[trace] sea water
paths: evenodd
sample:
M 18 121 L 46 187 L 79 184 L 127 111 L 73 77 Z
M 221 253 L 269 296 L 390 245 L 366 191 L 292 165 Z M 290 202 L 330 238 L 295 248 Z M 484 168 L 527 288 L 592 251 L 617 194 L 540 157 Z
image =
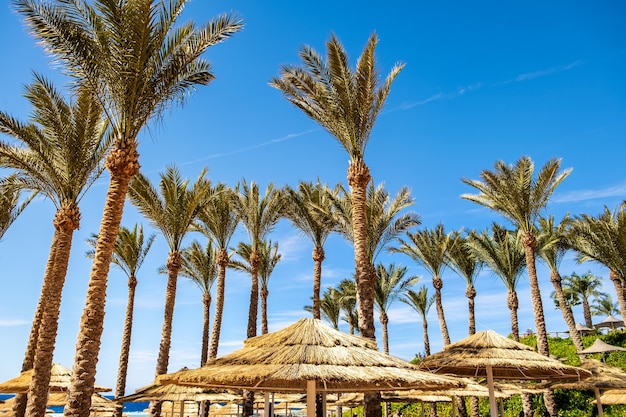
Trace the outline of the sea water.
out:
M 148 413 L 145 411 L 149 406 L 149 402 L 124 402 L 123 414 L 129 417 L 147 417 Z M 49 406 L 46 408 L 53 411 L 53 413 L 47 413 L 52 417 L 63 417 L 63 406 Z M 0 394 L 0 400 L 4 401 L 13 397 L 13 394 Z M 112 399 L 115 397 L 108 395 L 102 395 L 108 399 Z

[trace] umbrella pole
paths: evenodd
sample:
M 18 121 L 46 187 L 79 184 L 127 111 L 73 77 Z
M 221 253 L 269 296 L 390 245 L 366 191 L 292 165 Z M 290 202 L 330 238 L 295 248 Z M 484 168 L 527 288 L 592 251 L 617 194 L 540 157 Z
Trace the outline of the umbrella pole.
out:
M 315 399 L 316 395 L 316 380 L 307 380 L 307 417 L 315 417 L 316 414 L 315 409 L 316 403 Z
M 598 412 L 598 416 L 601 417 L 603 417 L 603 405 L 602 405 L 600 393 L 598 388 L 594 388 L 594 392 L 595 394 Z
M 493 370 L 491 365 L 487 365 L 486 368 L 487 379 L 489 396 L 490 408 L 490 413 L 491 417 L 498 417 L 498 412 L 496 403 L 495 398 L 494 385 L 493 374 Z

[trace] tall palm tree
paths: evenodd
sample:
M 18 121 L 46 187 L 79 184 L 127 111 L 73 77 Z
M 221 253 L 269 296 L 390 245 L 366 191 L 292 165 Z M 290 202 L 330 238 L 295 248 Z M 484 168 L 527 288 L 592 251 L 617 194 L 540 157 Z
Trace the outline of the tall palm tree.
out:
M 460 232 L 452 239 L 456 243 L 450 247 L 446 254 L 447 261 L 450 267 L 457 272 L 459 276 L 464 279 L 466 286 L 465 294 L 468 300 L 468 310 L 469 314 L 468 319 L 468 332 L 470 336 L 476 333 L 475 317 L 475 299 L 476 295 L 475 283 L 478 276 L 483 267 L 484 263 L 481 259 L 475 257 L 467 244 L 467 238 L 462 236 Z
M 0 179 L 0 240 L 2 239 L 10 227 L 15 221 L 36 195 L 36 193 L 29 194 L 26 198 L 22 198 L 22 190 L 14 185 L 15 174 L 14 174 L 7 177 Z
M 386 266 L 380 262 L 376 268 L 378 278 L 375 284 L 375 304 L 379 312 L 379 319 L 381 323 L 384 352 L 389 354 L 388 330 L 388 311 L 391 305 L 397 300 L 400 295 L 419 281 L 419 276 L 411 276 L 405 277 L 408 270 L 406 266 L 397 265 L 393 263 Z
M 145 239 L 142 224 L 135 224 L 132 230 L 122 226 L 119 230 L 111 262 L 123 272 L 128 279 L 128 287 L 127 304 L 123 331 L 117 380 L 116 385 L 115 397 L 119 398 L 125 395 L 126 382 L 132 333 L 135 295 L 137 283 L 137 272 L 142 265 L 156 237 L 154 232 Z M 87 257 L 93 259 L 97 242 L 97 235 L 93 234 L 86 242 L 93 248 L 86 252 Z M 122 417 L 122 407 L 115 412 L 117 417 Z
M 260 260 L 259 247 L 266 237 L 275 227 L 284 214 L 286 206 L 286 200 L 282 191 L 275 188 L 272 183 L 267 185 L 265 194 L 261 197 L 258 185 L 252 181 L 249 185 L 245 179 L 236 187 L 233 208 L 239 217 L 240 223 L 247 232 L 251 251 L 249 259 L 251 270 L 251 285 L 247 332 L 247 338 L 257 336 L 258 303 L 259 295 L 259 266 Z M 254 398 L 253 391 L 244 390 L 243 416 L 248 417 L 253 414 Z
M 203 313 L 203 323 L 200 366 L 202 366 L 207 362 L 208 356 L 210 320 L 211 294 L 212 287 L 217 277 L 218 269 L 216 261 L 217 254 L 210 240 L 204 247 L 195 239 L 183 252 L 181 268 L 178 274 L 189 279 L 202 291 Z
M 494 171 L 484 170 L 480 175 L 483 181 L 477 180 L 463 179 L 463 182 L 478 190 L 479 194 L 463 194 L 462 198 L 472 201 L 493 210 L 506 218 L 513 223 L 521 235 L 521 241 L 525 251 L 527 268 L 529 277 L 533 310 L 537 335 L 537 345 L 539 353 L 549 357 L 546 326 L 540 290 L 536 268 L 536 248 L 537 244 L 536 223 L 539 216 L 546 206 L 555 189 L 570 174 L 571 168 L 560 172 L 560 159 L 553 159 L 547 162 L 538 173 L 536 178 L 533 178 L 534 164 L 530 158 L 525 156 L 521 158 L 512 166 L 506 164 L 502 161 L 496 161 Z M 544 402 L 550 416 L 556 416 L 556 405 L 552 391 L 546 391 Z
M 159 116 L 173 103 L 182 103 L 197 86 L 206 85 L 214 78 L 210 64 L 200 56 L 210 47 L 227 39 L 242 28 L 242 23 L 236 16 L 224 14 L 198 27 L 192 22 L 181 24 L 177 21 L 187 0 L 141 0 L 133 1 L 89 0 L 42 2 L 34 0 L 15 0 L 16 11 L 23 16 L 32 34 L 53 56 L 64 64 L 68 73 L 98 95 L 112 124 L 115 142 L 106 162 L 110 177 L 93 265 L 88 286 L 88 295 L 82 317 L 77 343 L 72 381 L 64 413 L 69 416 L 87 417 L 89 413 L 102 332 L 108 272 L 130 180 L 139 171 L 138 134 L 154 116 Z
M 261 301 L 261 329 L 262 334 L 268 334 L 267 306 L 267 301 L 269 294 L 269 280 L 274 269 L 281 258 L 281 254 L 278 253 L 278 244 L 271 241 L 262 241 L 258 248 L 259 263 L 258 270 L 260 289 L 259 293 Z M 231 260 L 230 267 L 240 271 L 244 271 L 251 275 L 252 271 L 252 266 L 250 261 L 252 252 L 251 245 L 241 242 L 238 246 L 235 253 L 241 257 L 243 262 L 236 260 Z
M 508 230 L 494 222 L 491 228 L 491 234 L 488 229 L 480 233 L 472 232 L 468 235 L 467 245 L 477 259 L 482 260 L 501 280 L 507 289 L 507 303 L 510 313 L 512 336 L 514 340 L 519 342 L 519 323 L 518 316 L 519 302 L 516 289 L 526 264 L 526 254 L 521 244 L 518 233 Z M 532 399 L 530 394 L 523 393 L 522 398 L 524 417 L 532 416 Z
M 161 341 L 157 360 L 155 376 L 166 373 L 169 361 L 173 316 L 178 275 L 182 264 L 182 243 L 184 238 L 190 230 L 200 210 L 210 198 L 212 189 L 209 180 L 205 179 L 206 169 L 202 170 L 195 183 L 190 186 L 189 181 L 182 178 L 178 169 L 174 165 L 169 165 L 161 176 L 158 190 L 147 177 L 140 173 L 135 175 L 129 186 L 128 193 L 129 200 L 152 225 L 161 232 L 167 243 L 169 250 L 166 266 L 168 274 Z M 160 413 L 160 402 L 153 401 L 150 408 L 150 416 L 155 417 Z
M 593 261 L 605 266 L 609 269 L 609 277 L 614 285 L 622 317 L 626 317 L 626 202 L 622 202 L 613 212 L 606 207 L 600 215 L 594 216 L 583 214 L 574 220 L 571 230 L 571 234 L 568 240 L 572 249 L 577 251 L 578 262 Z
M 239 216 L 233 208 L 234 191 L 224 184 L 220 183 L 212 190 L 213 198 L 200 209 L 194 228 L 213 241 L 217 251 L 217 259 L 218 271 L 214 317 L 210 340 L 208 358 L 217 358 L 223 313 L 226 275 L 226 270 L 230 260 L 228 250 L 232 237 L 236 230 L 239 223 Z
M 33 82 L 25 90 L 24 96 L 32 106 L 32 114 L 29 121 L 22 122 L 0 111 L 0 131 L 12 137 L 13 142 L 0 141 L 0 167 L 14 170 L 17 174 L 12 182 L 17 189 L 31 190 L 49 199 L 56 209 L 53 224 L 55 231 L 43 281 L 38 310 L 42 313 L 36 315 L 23 364 L 24 370 L 34 369 L 28 397 L 27 413 L 37 417 L 44 416 L 48 397 L 48 388 L 58 326 L 58 321 L 62 292 L 66 276 L 74 231 L 79 228 L 81 213 L 78 205 L 93 183 L 103 171 L 103 161 L 111 142 L 107 123 L 96 97 L 86 89 L 77 90 L 75 98 L 66 100 L 60 91 L 41 75 L 35 74 Z M 25 398 L 21 395 L 15 405 L 17 415 L 23 415 Z
M 591 307 L 591 314 L 594 316 L 602 316 L 604 317 L 612 315 L 620 315 L 619 304 L 614 302 L 610 294 L 605 294 L 595 298 L 594 303 Z
M 429 311 L 435 300 L 435 296 L 429 296 L 427 288 L 424 284 L 417 292 L 409 288 L 400 300 L 411 307 L 419 314 L 422 319 L 423 335 L 425 354 L 426 357 L 431 354 L 428 332 L 428 325 L 427 316 Z
M 337 188 L 333 191 L 318 180 L 316 183 L 301 181 L 296 190 L 287 187 L 286 192 L 289 199 L 289 208 L 285 211 L 285 215 L 293 224 L 299 230 L 310 239 L 314 246 L 312 256 L 314 263 L 312 308 L 313 318 L 321 319 L 320 295 L 322 264 L 325 258 L 324 245 L 329 235 L 335 230 L 336 220 L 331 214 L 331 200 L 328 196 L 329 193 L 337 193 Z
M 593 328 L 591 309 L 591 299 L 600 297 L 607 294 L 601 292 L 600 289 L 602 286 L 602 278 L 594 275 L 589 271 L 581 276 L 574 272 L 567 276 L 563 277 L 563 291 L 566 293 L 572 294 L 580 300 L 583 307 L 583 314 L 586 327 Z
M 344 279 L 336 286 L 339 293 L 340 301 L 340 308 L 343 313 L 343 320 L 349 325 L 349 333 L 353 335 L 358 331 L 358 321 L 356 289 L 356 284 L 354 279 Z
M 370 37 L 354 69 L 350 68 L 348 56 L 342 44 L 333 34 L 327 44 L 326 61 L 319 53 L 309 46 L 303 46 L 299 54 L 302 62 L 302 66 L 290 65 L 282 66 L 279 77 L 271 79 L 270 85 L 282 91 L 286 99 L 323 127 L 344 147 L 350 158 L 348 173 L 348 181 L 351 191 L 354 209 L 352 213 L 352 228 L 354 232 L 354 243 L 358 305 L 361 312 L 359 319 L 359 330 L 364 337 L 375 338 L 374 315 L 374 276 L 368 276 L 366 217 L 366 194 L 367 186 L 371 179 L 369 169 L 365 162 L 365 149 L 378 116 L 388 96 L 393 81 L 402 69 L 403 65 L 394 66 L 383 82 L 379 81 L 379 72 L 376 67 L 375 50 L 378 40 L 375 34 Z
M 447 253 L 449 248 L 455 244 L 454 239 L 458 236 L 452 232 L 446 233 L 443 224 L 439 223 L 433 230 L 426 229 L 418 231 L 414 233 L 406 232 L 407 240 L 398 237 L 398 246 L 391 249 L 393 252 L 402 253 L 408 256 L 425 269 L 430 272 L 435 293 L 435 302 L 444 346 L 450 344 L 450 338 L 444 312 L 441 291 L 443 285 L 442 274 L 447 266 Z
M 319 304 L 320 304 L 321 317 L 327 320 L 331 324 L 334 329 L 339 330 L 339 322 L 341 314 L 341 294 L 337 288 L 328 287 L 321 296 Z M 304 310 L 312 313 L 314 308 L 312 305 L 304 306 Z
M 558 304 L 569 331 L 570 337 L 578 352 L 584 349 L 580 335 L 576 328 L 576 325 L 573 313 L 564 293 L 562 283 L 562 278 L 558 269 L 560 263 L 568 249 L 565 241 L 568 226 L 570 222 L 569 215 L 567 215 L 556 225 L 554 216 L 542 217 L 538 218 L 539 233 L 537 246 L 539 255 L 543 261 L 550 269 L 550 280 L 553 285 L 556 299 L 558 300 Z

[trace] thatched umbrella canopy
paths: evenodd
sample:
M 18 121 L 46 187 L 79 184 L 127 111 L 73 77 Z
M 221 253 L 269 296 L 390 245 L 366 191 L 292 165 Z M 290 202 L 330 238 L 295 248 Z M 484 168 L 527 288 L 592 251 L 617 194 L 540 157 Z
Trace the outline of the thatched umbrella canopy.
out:
M 601 395 L 600 399 L 602 404 L 609 405 L 615 405 L 626 404 L 626 389 L 612 389 L 606 391 Z
M 502 336 L 491 330 L 479 332 L 462 340 L 446 346 L 443 351 L 428 356 L 421 361 L 418 366 L 422 369 L 441 374 L 451 374 L 469 377 L 487 377 L 491 412 L 492 417 L 497 417 L 497 411 L 493 379 L 534 380 L 580 379 L 590 376 L 590 372 L 576 367 L 565 365 L 559 361 L 537 353 L 530 347 Z
M 579 367 L 588 371 L 591 373 L 591 377 L 579 381 L 565 382 L 558 382 L 550 383 L 549 387 L 553 388 L 585 390 L 594 390 L 599 417 L 603 417 L 603 411 L 602 402 L 600 394 L 600 389 L 622 388 L 626 388 L 626 372 L 616 367 L 614 367 L 593 359 L 587 359 L 581 363 Z
M 241 400 L 242 394 L 237 394 L 223 390 L 218 390 L 199 387 L 194 387 L 169 384 L 171 385 L 150 385 L 138 389 L 132 394 L 117 398 L 116 401 L 121 402 L 167 401 L 199 401 L 226 402 L 234 400 Z
M 601 322 L 594 324 L 595 329 L 603 328 L 607 328 L 614 329 L 622 327 L 624 327 L 624 321 L 615 317 L 611 315 L 609 315 Z
M 442 389 L 463 386 L 457 379 L 419 371 L 415 365 L 377 350 L 374 341 L 335 330 L 326 325 L 320 319 L 304 318 L 281 330 L 247 339 L 242 349 L 212 360 L 198 369 L 162 375 L 157 378 L 157 384 L 174 384 L 207 387 L 236 388 L 273 392 L 307 392 L 308 413 L 315 413 L 314 400 L 316 392 L 359 392 L 418 388 L 427 389 Z
M 51 374 L 49 386 L 49 392 L 65 392 L 69 388 L 71 377 L 71 371 L 67 368 L 54 362 L 51 369 Z M 23 371 L 19 376 L 18 376 L 2 383 L 0 383 L 0 393 L 24 393 L 28 391 L 30 386 L 33 370 Z M 96 385 L 93 390 L 96 392 L 108 392 L 113 389 Z
M 626 351 L 626 349 L 618 346 L 611 345 L 605 342 L 598 338 L 594 342 L 590 347 L 584 349 L 579 352 L 581 354 L 587 354 L 606 353 L 616 351 Z

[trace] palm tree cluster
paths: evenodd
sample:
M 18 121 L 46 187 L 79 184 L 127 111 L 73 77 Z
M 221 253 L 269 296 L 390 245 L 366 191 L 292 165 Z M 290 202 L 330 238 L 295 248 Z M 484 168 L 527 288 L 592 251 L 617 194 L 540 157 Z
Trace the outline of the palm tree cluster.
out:
M 626 313 L 626 204 L 594 216 L 584 214 L 555 223 L 553 217 L 543 215 L 554 189 L 568 176 L 570 170 L 561 171 L 558 158 L 547 162 L 535 176 L 533 160 L 523 156 L 512 166 L 498 160 L 493 171 L 482 171 L 480 180 L 462 180 L 479 192 L 461 197 L 493 210 L 510 222 L 509 228 L 496 222 L 488 230 L 445 230 L 445 224 L 417 229 L 422 219 L 409 209 L 415 201 L 405 186 L 392 196 L 382 183 L 374 183 L 364 155 L 372 130 L 403 64 L 395 65 L 382 81 L 375 62 L 376 34 L 371 35 L 353 70 L 343 47 L 334 34 L 326 44 L 326 57 L 306 45 L 300 50 L 301 65 L 284 66 L 270 84 L 335 138 L 348 154 L 347 187 L 303 180 L 295 187 L 268 184 L 263 192 L 256 182 L 243 179 L 234 186 L 210 181 L 205 167 L 191 183 L 174 164 L 167 166 L 155 185 L 139 168 L 138 134 L 172 105 L 182 103 L 197 86 L 208 85 L 215 76 L 201 54 L 243 29 L 239 17 L 226 13 L 200 26 L 177 22 L 187 0 L 146 0 L 124 1 L 100 0 L 53 1 L 15 0 L 14 5 L 32 34 L 59 63 L 71 81 L 68 99 L 41 74 L 24 91 L 34 111 L 26 123 L 0 111 L 0 131 L 12 139 L 0 142 L 0 166 L 10 172 L 0 183 L 3 192 L 0 217 L 2 236 L 37 194 L 51 201 L 55 207 L 53 239 L 22 368 L 34 372 L 28 395 L 19 395 L 14 410 L 16 416 L 44 417 L 63 287 L 68 265 L 73 234 L 80 224 L 79 202 L 106 169 L 110 177 L 99 230 L 88 241 L 87 256 L 93 260 L 77 341 L 72 380 L 64 413 L 67 417 L 88 417 L 102 335 L 109 269 L 112 263 L 128 277 L 128 296 L 116 392 L 119 398 L 125 393 L 138 271 L 158 235 L 167 242 L 168 252 L 160 272 L 167 275 L 163 322 L 155 375 L 168 372 L 178 276 L 188 278 L 201 289 L 203 307 L 200 365 L 217 356 L 224 310 L 227 269 L 241 271 L 250 276 L 247 337 L 257 336 L 260 301 L 262 333 L 268 333 L 267 307 L 271 275 L 281 258 L 279 243 L 269 238 L 281 220 L 288 222 L 312 242 L 312 305 L 304 308 L 316 318 L 323 318 L 337 329 L 341 319 L 363 337 L 376 339 L 375 310 L 381 326 L 383 350 L 389 354 L 389 308 L 397 299 L 414 309 L 423 323 L 424 354 L 430 354 L 427 320 L 428 310 L 435 303 L 443 344 L 451 344 L 443 303 L 444 270 L 450 269 L 463 280 L 468 309 L 468 334 L 476 333 L 475 284 L 484 268 L 500 278 L 507 289 L 512 338 L 519 340 L 517 285 L 525 270 L 529 278 L 539 353 L 548 355 L 547 334 L 536 264 L 538 260 L 548 266 L 556 300 L 575 343 L 580 348 L 571 307 L 582 303 L 588 325 L 593 313 Z M 343 238 L 354 247 L 354 276 L 321 293 L 326 241 L 331 233 Z M 606 267 L 616 290 L 619 308 L 599 290 L 600 277 L 559 274 L 559 263 L 567 251 L 575 253 L 579 262 L 593 261 Z M 379 254 L 404 255 L 427 273 L 435 294 L 429 295 L 426 285 L 413 289 L 420 279 L 399 262 L 379 263 Z M 145 237 L 141 223 L 129 228 L 121 225 L 126 200 L 134 206 L 156 232 Z M 381 416 L 380 394 L 365 395 L 365 415 Z M 543 395 L 550 415 L 556 415 L 556 405 L 551 391 Z M 151 417 L 160 415 L 160 402 L 154 401 L 150 408 Z M 244 231 L 248 241 L 231 242 L 237 231 Z M 243 415 L 253 414 L 251 398 L 248 394 Z M 192 233 L 203 237 L 186 245 Z M 589 302 L 591 296 L 599 301 L 594 311 Z M 210 295 L 216 282 L 215 299 Z M 209 316 L 214 301 L 214 318 Z M 467 414 L 463 403 L 460 414 Z

